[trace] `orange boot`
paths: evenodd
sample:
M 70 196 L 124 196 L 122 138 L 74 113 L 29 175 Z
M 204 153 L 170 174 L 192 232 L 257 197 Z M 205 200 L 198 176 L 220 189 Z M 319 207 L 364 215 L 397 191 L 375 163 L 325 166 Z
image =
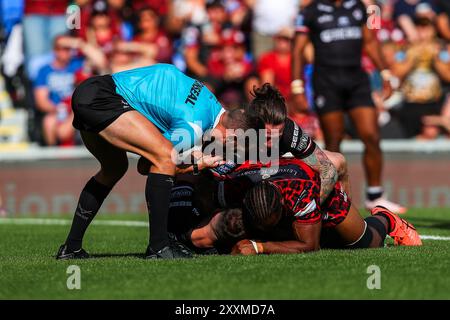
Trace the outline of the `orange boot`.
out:
M 394 239 L 394 245 L 413 246 L 421 246 L 422 242 L 419 235 L 414 226 L 387 209 L 381 206 L 377 206 L 371 210 L 371 215 L 376 215 L 381 213 L 390 217 L 391 225 L 393 221 L 392 231 L 387 234 Z

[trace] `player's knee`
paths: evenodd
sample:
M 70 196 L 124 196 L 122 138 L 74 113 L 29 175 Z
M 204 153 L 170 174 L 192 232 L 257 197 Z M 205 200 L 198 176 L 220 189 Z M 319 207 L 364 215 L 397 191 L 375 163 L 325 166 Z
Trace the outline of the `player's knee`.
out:
M 111 163 L 105 164 L 103 164 L 99 173 L 103 178 L 103 180 L 107 181 L 109 185 L 113 185 L 118 181 L 124 176 L 128 169 L 128 161 L 126 157 L 123 159 L 114 159 L 115 161 Z
M 366 224 L 366 229 L 365 227 L 364 232 L 358 240 L 350 244 L 347 244 L 346 247 L 348 249 L 357 249 L 370 248 L 372 243 L 373 237 L 373 233 L 371 229 Z
M 364 134 L 360 137 L 362 141 L 365 145 L 367 149 L 377 150 L 380 149 L 380 138 L 378 133 L 376 132 L 370 132 L 365 134 Z
M 154 157 L 150 157 L 150 159 L 146 158 L 152 163 L 152 167 L 153 167 L 158 171 L 162 173 L 170 174 L 174 174 L 176 168 L 176 164 L 174 159 L 173 158 L 173 147 L 170 143 L 166 145 L 163 145 L 159 148 L 158 152 Z

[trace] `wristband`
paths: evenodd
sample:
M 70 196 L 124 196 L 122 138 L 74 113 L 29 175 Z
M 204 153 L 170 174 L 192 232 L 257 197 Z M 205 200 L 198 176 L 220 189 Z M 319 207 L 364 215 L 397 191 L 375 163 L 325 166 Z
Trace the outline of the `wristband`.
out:
M 261 243 L 261 245 L 261 249 L 258 249 L 258 246 L 260 243 L 257 243 L 257 242 L 253 240 L 249 240 L 251 243 L 257 255 L 258 254 L 262 254 L 263 252 L 263 248 Z
M 254 250 L 255 250 L 256 254 L 260 254 L 259 253 L 258 247 L 256 242 L 252 240 L 249 240 L 253 246 Z
M 305 92 L 303 84 L 303 81 L 301 79 L 297 79 L 291 82 L 291 92 L 294 94 L 303 94 Z

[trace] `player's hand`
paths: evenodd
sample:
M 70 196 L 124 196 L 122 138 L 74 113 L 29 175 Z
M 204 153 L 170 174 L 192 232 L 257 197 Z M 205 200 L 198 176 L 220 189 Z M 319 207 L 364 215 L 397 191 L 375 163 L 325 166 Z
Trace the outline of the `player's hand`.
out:
M 232 255 L 254 255 L 258 254 L 255 249 L 251 241 L 246 239 L 244 239 L 235 244 L 231 252 Z M 260 242 L 258 245 L 261 246 Z
M 225 161 L 223 161 L 222 157 L 218 156 L 204 155 L 203 156 L 199 158 L 197 163 L 200 171 L 201 170 L 208 168 L 214 168 L 220 165 L 225 163 Z

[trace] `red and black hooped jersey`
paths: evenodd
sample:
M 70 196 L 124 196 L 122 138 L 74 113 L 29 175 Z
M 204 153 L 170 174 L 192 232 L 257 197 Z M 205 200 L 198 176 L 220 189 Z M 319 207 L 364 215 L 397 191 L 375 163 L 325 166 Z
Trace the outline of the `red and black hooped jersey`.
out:
M 320 207 L 320 175 L 302 161 L 298 159 L 288 158 L 290 159 L 280 159 L 278 163 L 267 166 L 260 163 L 256 164 L 251 164 L 247 162 L 239 166 L 232 172 L 222 177 L 222 179 L 219 183 L 217 193 L 217 198 L 220 206 L 225 207 L 241 206 L 246 193 L 252 186 L 264 180 L 268 180 L 278 187 L 284 199 L 284 212 L 287 217 L 292 217 L 296 220 L 302 223 L 313 224 L 319 222 L 322 218 Z

